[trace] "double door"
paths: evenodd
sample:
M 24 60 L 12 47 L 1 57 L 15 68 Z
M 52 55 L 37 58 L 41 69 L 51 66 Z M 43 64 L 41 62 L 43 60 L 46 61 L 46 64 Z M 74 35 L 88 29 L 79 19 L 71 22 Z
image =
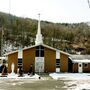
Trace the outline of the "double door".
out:
M 35 60 L 35 72 L 44 72 L 44 57 L 36 57 Z

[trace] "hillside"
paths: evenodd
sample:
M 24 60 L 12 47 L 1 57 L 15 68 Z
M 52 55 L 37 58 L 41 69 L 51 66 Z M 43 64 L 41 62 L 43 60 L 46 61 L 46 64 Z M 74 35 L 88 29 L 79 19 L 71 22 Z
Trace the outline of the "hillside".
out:
M 79 51 L 83 54 L 90 54 L 90 26 L 86 23 L 75 23 L 71 24 L 65 23 L 54 23 L 46 21 L 41 21 L 41 28 L 43 36 L 44 43 L 55 48 L 60 49 L 67 52 L 75 54 L 73 53 L 75 53 Z M 1 40 L 3 41 L 3 45 L 4 45 L 3 48 L 6 44 L 6 46 L 8 45 L 12 45 L 13 47 L 17 47 L 21 46 L 22 47 L 34 45 L 35 36 L 37 32 L 37 20 L 35 20 L 28 18 L 19 17 L 4 13 L 0 12 L 0 46 L 1 48 Z M 3 29 L 3 40 L 1 38 L 2 37 L 1 32 L 2 34 L 2 27 Z

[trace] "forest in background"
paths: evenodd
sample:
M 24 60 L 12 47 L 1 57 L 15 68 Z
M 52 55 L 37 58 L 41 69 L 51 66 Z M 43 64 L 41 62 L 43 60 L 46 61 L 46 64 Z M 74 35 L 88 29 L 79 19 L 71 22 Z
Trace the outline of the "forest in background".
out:
M 81 52 L 83 54 L 90 54 L 90 27 L 89 23 L 85 22 L 79 23 L 74 23 L 70 24 L 68 23 L 56 23 L 45 21 L 41 21 L 41 30 L 43 37 L 44 44 L 46 44 L 53 47 L 64 51 L 69 53 L 74 54 L 77 52 Z M 15 47 L 23 47 L 21 48 L 28 46 L 34 45 L 35 43 L 36 32 L 37 33 L 38 20 L 36 20 L 28 18 L 19 17 L 9 14 L 0 12 L 0 51 L 1 49 L 1 45 L 7 44 L 6 45 L 9 43 L 13 45 Z M 2 39 L 2 33 L 3 35 L 3 44 L 1 43 Z M 3 33 L 2 31 L 3 29 Z

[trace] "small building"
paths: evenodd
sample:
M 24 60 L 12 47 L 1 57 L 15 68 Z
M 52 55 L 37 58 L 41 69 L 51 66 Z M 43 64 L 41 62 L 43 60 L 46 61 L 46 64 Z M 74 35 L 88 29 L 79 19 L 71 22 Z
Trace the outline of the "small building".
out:
M 42 35 L 41 33 L 40 22 L 40 18 L 39 16 L 38 27 L 37 34 L 36 36 L 35 45 L 21 49 L 21 50 L 14 51 L 7 54 L 8 60 L 8 73 L 10 73 L 12 69 L 11 70 L 11 66 L 14 62 L 15 69 L 14 67 L 14 72 L 17 73 L 17 69 L 20 68 L 22 68 L 24 73 L 28 73 L 30 69 L 31 64 L 33 68 L 33 72 L 61 72 L 59 71 L 64 72 L 68 72 L 67 66 L 69 54 L 65 52 L 59 50 L 44 44 L 43 43 Z
M 72 68 L 72 72 L 76 73 L 80 72 L 78 73 L 86 73 L 90 72 L 90 55 L 72 55 L 70 56 Z

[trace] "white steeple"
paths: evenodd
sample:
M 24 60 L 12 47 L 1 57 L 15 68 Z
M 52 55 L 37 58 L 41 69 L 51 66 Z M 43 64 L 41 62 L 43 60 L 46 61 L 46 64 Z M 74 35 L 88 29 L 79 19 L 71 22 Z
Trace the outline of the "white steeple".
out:
M 35 45 L 42 44 L 43 44 L 42 36 L 41 32 L 40 21 L 40 14 L 38 14 L 39 16 L 38 24 L 38 28 L 36 36 Z

